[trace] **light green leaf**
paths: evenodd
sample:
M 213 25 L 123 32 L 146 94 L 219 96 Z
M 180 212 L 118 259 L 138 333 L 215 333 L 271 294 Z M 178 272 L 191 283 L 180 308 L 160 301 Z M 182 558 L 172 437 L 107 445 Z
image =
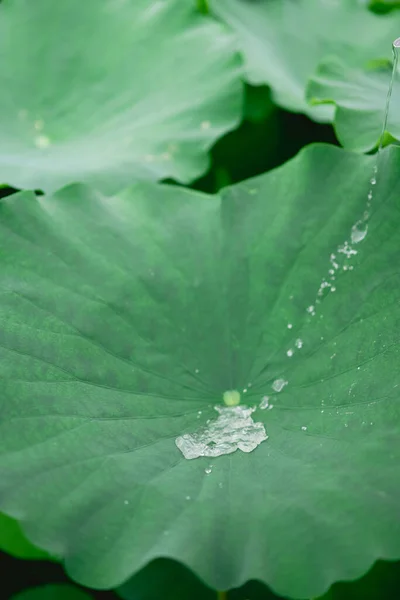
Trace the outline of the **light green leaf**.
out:
M 400 558 L 400 523 L 398 516 L 400 445 L 399 363 L 400 291 L 399 258 L 400 149 L 392 148 L 381 153 L 366 235 L 354 235 L 353 225 L 364 215 L 376 159 L 328 146 L 311 146 L 281 168 L 227 189 L 215 197 L 185 189 L 143 181 L 112 198 L 81 185 L 70 186 L 51 196 L 35 197 L 30 191 L 9 196 L 0 203 L 0 375 L 2 382 L 0 433 L 0 509 L 21 516 L 28 538 L 64 558 L 71 577 L 92 588 L 115 588 L 156 557 L 180 560 L 214 589 L 228 590 L 252 579 L 263 581 L 284 597 L 308 598 L 321 596 L 333 581 L 359 578 L 377 557 Z M 216 433 L 207 452 L 225 452 L 240 433 L 241 444 L 260 443 L 254 451 L 186 460 L 175 443 L 180 436 L 214 430 L 225 391 L 240 391 L 242 404 L 231 409 L 225 447 Z M 257 407 L 247 422 L 249 429 L 232 431 L 244 406 Z
M 312 0 L 210 0 L 210 7 L 213 13 L 226 22 L 237 32 L 240 47 L 245 59 L 247 80 L 255 85 L 266 84 L 271 86 L 275 102 L 291 111 L 304 113 L 319 121 L 331 121 L 333 114 L 332 106 L 308 106 L 305 96 L 305 89 L 309 78 L 323 59 L 332 55 L 340 57 L 352 64 L 362 64 L 369 59 L 390 57 L 391 43 L 399 34 L 398 14 L 379 16 L 370 12 L 365 4 L 351 0 L 330 1 Z
M 75 586 L 66 584 L 51 584 L 48 585 L 37 587 L 27 589 L 13 596 L 11 600 L 91 600 L 92 596 Z
M 337 137 L 343 146 L 352 150 L 362 152 L 367 152 L 378 146 L 384 121 L 386 102 L 392 71 L 391 65 L 382 66 L 376 69 L 364 69 L 348 68 L 339 61 L 334 59 L 330 60 L 320 65 L 317 73 L 310 81 L 307 93 L 310 102 L 317 104 L 321 102 L 328 102 L 335 103 L 336 108 L 334 125 Z M 400 140 L 400 81 L 395 77 L 389 109 L 386 131 L 393 139 Z
M 215 592 L 206 586 L 190 571 L 178 562 L 164 559 L 158 559 L 147 566 L 116 591 L 123 600 L 152 600 L 160 598 L 164 600 L 217 600 L 217 596 Z
M 0 550 L 18 558 L 25 559 L 43 560 L 50 559 L 49 555 L 45 552 L 34 546 L 27 540 L 23 534 L 17 521 L 6 515 L 0 513 Z
M 75 181 L 90 182 L 102 190 L 116 191 L 138 178 L 158 179 L 171 177 L 186 183 L 202 174 L 208 166 L 207 151 L 217 138 L 237 125 L 240 119 L 242 89 L 239 60 L 235 53 L 232 37 L 223 26 L 197 13 L 191 3 L 178 0 L 84 0 L 72 0 L 62 3 L 51 0 L 9 0 L 0 4 L 0 88 L 0 180 L 16 187 L 50 190 Z

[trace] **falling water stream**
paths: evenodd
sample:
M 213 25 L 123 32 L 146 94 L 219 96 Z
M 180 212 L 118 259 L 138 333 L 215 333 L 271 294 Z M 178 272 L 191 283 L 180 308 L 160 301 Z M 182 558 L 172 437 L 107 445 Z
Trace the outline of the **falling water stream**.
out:
M 388 91 L 386 101 L 385 110 L 382 129 L 380 139 L 378 153 L 382 150 L 384 139 L 384 137 L 387 125 L 390 105 L 392 95 L 393 87 L 397 72 L 398 62 L 400 47 L 400 37 L 393 42 L 392 46 L 393 62 L 392 73 Z
M 351 233 L 351 242 L 354 244 L 361 242 L 366 236 L 368 228 L 368 222 L 370 215 L 370 210 L 374 193 L 374 188 L 377 182 L 378 176 L 380 154 L 383 148 L 388 120 L 391 99 L 398 66 L 398 60 L 400 48 L 400 38 L 397 38 L 392 45 L 393 63 L 391 77 L 387 94 L 383 121 L 382 128 L 379 140 L 378 152 L 377 153 L 372 176 L 370 180 L 370 187 L 368 192 L 366 209 L 362 217 L 353 225 Z
M 200 457 L 215 457 L 234 452 L 238 450 L 245 452 L 251 452 L 268 437 L 263 423 L 253 421 L 252 415 L 257 408 L 240 404 L 240 393 L 236 390 L 228 390 L 223 395 L 223 404 L 213 407 L 219 416 L 215 420 L 210 420 L 197 432 L 180 436 L 175 441 L 176 445 L 186 459 L 192 459 Z M 334 283 L 337 269 L 352 270 L 353 266 L 349 264 L 352 257 L 358 253 L 354 246 L 363 241 L 367 234 L 371 207 L 374 191 L 378 178 L 380 154 L 383 148 L 393 88 L 397 72 L 400 47 L 400 36 L 392 43 L 393 65 L 386 101 L 382 128 L 368 193 L 366 206 L 363 215 L 353 226 L 351 230 L 351 238 L 339 247 L 336 254 L 331 254 L 330 259 L 329 279 L 323 279 L 317 295 L 316 304 L 321 303 L 321 297 L 326 289 L 332 292 L 336 290 Z M 275 392 L 280 392 L 288 382 L 282 379 L 278 379 L 273 382 L 272 387 Z M 261 400 L 259 408 L 264 409 L 274 407 L 269 402 L 269 396 L 264 396 Z M 317 308 L 313 305 L 306 309 L 311 317 L 315 316 Z M 298 350 L 303 346 L 303 340 L 297 339 L 295 345 Z M 210 474 L 212 470 L 212 465 L 205 469 L 205 474 Z M 293 355 L 294 350 L 290 349 L 287 353 L 288 358 Z M 302 431 L 307 431 L 307 426 L 301 426 Z M 292 324 L 288 324 L 288 328 L 292 329 Z

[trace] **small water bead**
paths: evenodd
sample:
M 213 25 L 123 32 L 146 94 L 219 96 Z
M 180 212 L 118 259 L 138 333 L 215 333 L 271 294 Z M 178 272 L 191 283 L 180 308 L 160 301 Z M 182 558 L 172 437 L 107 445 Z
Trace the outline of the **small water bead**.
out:
M 292 357 L 294 353 L 295 352 L 291 349 L 289 349 L 286 353 L 288 357 Z
M 332 286 L 331 288 L 331 292 L 335 292 L 336 291 L 336 287 Z
M 308 306 L 306 310 L 307 310 L 307 311 L 311 316 L 315 316 L 316 312 L 315 311 L 315 306 L 313 305 L 309 305 L 311 306 Z
M 368 224 L 363 222 L 359 221 L 352 227 L 351 234 L 351 240 L 353 244 L 355 244 L 359 243 L 364 240 L 367 234 L 368 230 Z
M 241 393 L 236 390 L 229 390 L 224 392 L 223 397 L 224 404 L 227 406 L 236 406 L 241 403 L 240 402 L 240 394 Z
M 211 122 L 209 121 L 203 121 L 201 124 L 201 128 L 202 130 L 206 130 L 210 129 L 211 125 Z
M 186 500 L 188 501 L 191 500 L 191 496 L 187 495 L 189 496 L 186 496 Z
M 259 406 L 259 408 L 264 410 L 265 409 L 269 408 L 269 396 L 264 396 L 261 400 Z
M 375 177 L 372 177 L 370 181 L 371 186 L 372 185 L 376 185 L 377 180 L 376 179 Z
M 35 138 L 35 144 L 37 148 L 42 149 L 48 148 L 51 144 L 51 142 L 49 138 L 47 136 L 43 135 L 40 135 Z
M 281 392 L 284 387 L 288 384 L 288 381 L 285 380 L 281 378 L 277 378 L 272 384 L 272 388 L 277 392 Z
M 212 467 L 210 466 L 211 467 L 207 467 L 205 470 L 205 472 L 207 475 L 211 473 L 212 471 Z
M 293 325 L 290 323 L 288 323 L 287 326 L 288 329 L 292 329 Z
M 247 393 L 247 388 L 244 388 L 243 391 L 243 393 Z
M 199 369 L 197 369 L 199 368 L 195 369 L 195 373 L 198 374 L 199 373 Z
M 308 430 L 307 429 L 307 426 L 303 426 L 300 428 L 304 431 Z
M 303 347 L 303 343 L 302 339 L 298 338 L 295 342 L 296 348 L 301 349 Z
M 128 500 L 124 500 L 124 504 L 127 505 L 129 504 L 129 501 Z

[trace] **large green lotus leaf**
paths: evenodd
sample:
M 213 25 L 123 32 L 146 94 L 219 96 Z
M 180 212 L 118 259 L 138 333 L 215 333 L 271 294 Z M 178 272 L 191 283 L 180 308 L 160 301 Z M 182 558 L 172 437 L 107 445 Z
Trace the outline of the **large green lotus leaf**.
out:
M 334 125 L 337 137 L 343 146 L 356 151 L 365 152 L 378 146 L 382 132 L 385 114 L 386 101 L 392 74 L 392 68 L 389 64 L 373 69 L 359 69 L 348 67 L 336 59 L 331 59 L 320 65 L 316 74 L 310 81 L 307 92 L 310 102 L 317 104 L 322 102 L 334 103 L 336 108 Z M 394 80 L 385 133 L 398 140 L 400 139 L 400 82 L 396 76 Z
M 82 590 L 74 586 L 66 584 L 50 584 L 44 586 L 29 588 L 13 596 L 11 600 L 89 600 L 93 597 Z
M 32 545 L 25 537 L 22 532 L 18 522 L 4 514 L 0 513 L 0 550 L 18 558 L 25 559 L 41 560 L 50 558 L 48 554 Z
M 75 181 L 89 182 L 108 192 L 120 189 L 138 178 L 158 179 L 168 177 L 187 182 L 201 175 L 208 166 L 207 150 L 221 134 L 236 126 L 240 119 L 242 91 L 239 60 L 235 53 L 232 35 L 219 24 L 198 14 L 190 3 L 179 0 L 94 0 L 59 2 L 52 0 L 7 0 L 0 5 L 0 116 L 0 180 L 20 188 L 36 188 L 48 191 Z
M 400 149 L 392 147 L 380 154 L 377 175 L 374 157 L 354 154 L 335 147 L 316 144 L 276 170 L 209 196 L 186 189 L 143 181 L 113 198 L 77 184 L 45 197 L 23 191 L 0 202 L 0 373 L 2 389 L 0 411 L 0 509 L 21 521 L 29 539 L 64 559 L 69 575 L 92 588 L 116 587 L 155 558 L 168 557 L 182 562 L 214 589 L 227 590 L 252 579 L 262 580 L 283 596 L 306 598 L 320 596 L 333 581 L 360 577 L 377 557 L 392 559 L 400 557 L 400 521 L 398 517 L 400 443 L 399 365 L 400 289 L 399 250 Z M 252 451 L 186 459 L 175 443 L 185 447 L 194 439 L 194 450 L 212 454 L 231 451 L 234 439 Z M 374 190 L 369 221 L 353 227 L 365 213 L 371 186 Z M 220 415 L 223 396 L 231 405 L 241 392 L 241 404 Z M 241 428 L 238 414 L 260 404 Z M 212 438 L 204 448 L 190 434 Z M 223 444 L 217 426 L 226 434 Z
M 362 64 L 369 59 L 390 58 L 391 43 L 399 34 L 399 15 L 395 14 L 377 16 L 367 10 L 366 3 L 354 0 L 210 0 L 211 11 L 226 22 L 237 32 L 240 47 L 245 58 L 247 78 L 250 82 L 257 85 L 265 83 L 271 86 L 275 102 L 288 110 L 305 113 L 318 121 L 331 121 L 333 114 L 332 106 L 308 106 L 305 96 L 307 82 L 321 60 L 333 54 L 342 57 L 351 64 Z

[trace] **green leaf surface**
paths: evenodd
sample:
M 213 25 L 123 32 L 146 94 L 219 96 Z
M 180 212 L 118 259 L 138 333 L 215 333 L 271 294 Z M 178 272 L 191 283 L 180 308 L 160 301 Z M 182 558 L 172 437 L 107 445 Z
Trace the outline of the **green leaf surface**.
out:
M 66 584 L 50 584 L 44 586 L 29 588 L 13 596 L 11 600 L 91 600 L 92 596 L 75 586 Z
M 153 600 L 159 598 L 166 600 L 217 600 L 216 592 L 205 586 L 193 573 L 178 562 L 165 559 L 158 559 L 147 566 L 117 590 L 118 595 L 124 600 Z
M 138 178 L 157 179 L 171 177 L 186 183 L 202 174 L 208 167 L 207 151 L 219 136 L 236 126 L 240 120 L 242 91 L 239 58 L 235 53 L 232 35 L 221 25 L 197 13 L 194 6 L 180 0 L 102 0 L 71 0 L 61 3 L 50 0 L 8 0 L 0 4 L 0 88 L 0 181 L 21 188 L 52 190 L 72 182 L 88 182 L 109 193 L 119 190 Z
M 82 185 L 70 186 L 49 197 L 26 192 L 7 197 L 0 204 L 0 306 L 2 398 L 0 428 L 0 508 L 20 519 L 30 540 L 64 558 L 69 575 L 89 587 L 116 588 L 156 557 L 168 557 L 182 562 L 214 589 L 228 590 L 256 578 L 283 596 L 306 598 L 321 596 L 333 581 L 358 578 L 379 558 L 400 558 L 399 483 L 399 305 L 400 149 L 391 148 L 381 153 L 366 236 L 358 244 L 350 244 L 351 229 L 365 212 L 376 157 L 353 154 L 332 146 L 311 146 L 280 168 L 211 196 L 176 187 L 144 181 L 111 198 Z M 175 444 L 176 438 L 214 425 L 224 392 L 238 389 L 243 405 L 257 407 L 268 395 L 270 409 L 256 408 L 253 419 L 269 436 L 254 451 L 186 460 Z
M 368 152 L 379 145 L 385 114 L 386 101 L 392 74 L 392 66 L 388 64 L 375 69 L 361 69 L 349 68 L 336 59 L 331 59 L 320 65 L 316 74 L 310 81 L 307 92 L 309 101 L 315 104 L 330 102 L 336 105 L 334 125 L 338 139 L 344 147 L 360 152 Z M 394 81 L 388 115 L 387 125 L 385 130 L 393 139 L 400 140 L 400 81 L 396 75 Z
M 25 538 L 17 521 L 6 515 L 0 513 L 0 550 L 9 554 L 17 558 L 25 559 L 42 560 L 50 559 L 49 555 L 45 552 L 34 546 Z
M 369 59 L 390 57 L 391 43 L 399 34 L 399 16 L 395 14 L 377 16 L 370 12 L 364 3 L 351 0 L 327 1 L 313 0 L 210 0 L 211 11 L 222 20 L 229 24 L 237 34 L 246 65 L 246 77 L 249 82 L 256 85 L 266 84 L 271 86 L 274 100 L 282 107 L 295 112 L 303 112 L 318 121 L 331 121 L 333 116 L 332 106 L 308 106 L 305 96 L 307 81 L 321 61 L 333 54 L 353 64 L 362 64 Z

